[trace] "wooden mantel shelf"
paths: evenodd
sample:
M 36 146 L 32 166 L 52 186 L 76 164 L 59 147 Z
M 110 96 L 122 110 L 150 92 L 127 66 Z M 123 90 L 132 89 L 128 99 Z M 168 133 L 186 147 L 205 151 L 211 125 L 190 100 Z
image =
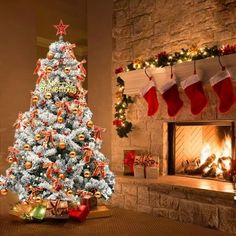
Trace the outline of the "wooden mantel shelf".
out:
M 125 82 L 125 93 L 129 95 L 134 95 L 140 93 L 140 89 L 144 87 L 148 83 L 148 78 L 145 73 L 143 68 L 139 70 L 135 70 L 118 74 Z M 197 60 L 196 63 L 197 72 L 200 78 L 204 84 L 209 84 L 209 79 L 221 69 L 217 58 L 206 58 L 208 59 Z M 188 77 L 193 74 L 193 61 L 189 62 L 186 62 L 173 66 L 173 72 L 176 78 L 177 84 L 178 84 L 182 81 Z M 162 68 L 147 68 L 147 72 L 149 75 L 154 77 L 157 87 L 161 86 L 167 79 L 170 79 L 170 66 Z M 236 80 L 236 54 L 232 54 L 221 57 L 222 64 L 226 66 L 231 75 L 234 83 Z

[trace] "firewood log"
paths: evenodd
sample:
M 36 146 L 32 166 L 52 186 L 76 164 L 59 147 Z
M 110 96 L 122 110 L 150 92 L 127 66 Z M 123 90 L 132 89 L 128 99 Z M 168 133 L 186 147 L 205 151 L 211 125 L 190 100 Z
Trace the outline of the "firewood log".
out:
M 189 175 L 197 175 L 202 174 L 204 169 L 212 164 L 216 158 L 215 154 L 213 154 L 209 156 L 204 163 L 197 168 L 193 170 L 191 169 L 185 168 L 185 173 Z
M 204 177 L 212 177 L 212 178 L 216 177 L 217 164 L 213 163 L 210 167 L 210 169 L 206 172 L 201 175 Z
M 219 168 L 221 168 L 223 172 L 228 171 L 227 167 L 226 169 L 225 161 L 230 161 L 231 165 L 232 163 L 232 158 L 230 157 L 220 157 L 218 160 L 218 164 Z

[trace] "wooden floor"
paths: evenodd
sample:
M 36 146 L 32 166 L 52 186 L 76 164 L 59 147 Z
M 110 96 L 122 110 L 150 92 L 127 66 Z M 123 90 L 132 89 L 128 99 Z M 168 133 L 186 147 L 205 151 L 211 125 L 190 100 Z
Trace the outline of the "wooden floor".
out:
M 213 230 L 190 224 L 185 224 L 162 218 L 160 218 L 144 214 L 116 208 L 112 209 L 112 210 L 112 216 L 107 218 L 95 219 L 91 219 L 81 223 L 69 220 L 68 221 L 36 223 L 23 223 L 15 221 L 12 221 L 8 214 L 1 212 L 0 215 L 0 236 L 78 236 L 134 236 L 191 236 L 226 236 L 233 235 Z

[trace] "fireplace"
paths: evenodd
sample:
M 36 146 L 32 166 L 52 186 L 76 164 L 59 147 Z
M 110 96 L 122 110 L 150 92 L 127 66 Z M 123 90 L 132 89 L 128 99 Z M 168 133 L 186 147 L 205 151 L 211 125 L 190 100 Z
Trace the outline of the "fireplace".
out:
M 218 180 L 228 181 L 232 163 L 232 159 L 234 156 L 234 121 L 223 120 L 221 121 L 199 122 L 168 122 L 168 175 L 182 175 L 190 177 L 207 178 Z

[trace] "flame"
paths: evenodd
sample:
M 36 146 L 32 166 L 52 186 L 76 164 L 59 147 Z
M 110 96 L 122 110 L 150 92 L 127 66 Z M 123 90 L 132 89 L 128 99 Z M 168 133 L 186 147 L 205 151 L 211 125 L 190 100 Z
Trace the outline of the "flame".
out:
M 211 149 L 210 144 L 205 144 L 202 149 L 201 153 L 200 164 L 203 164 L 206 160 L 211 154 Z
M 224 157 L 231 157 L 232 155 L 232 149 L 231 138 L 228 134 L 223 141 L 222 145 L 220 145 L 216 148 L 215 148 L 216 150 L 214 154 L 216 155 L 216 159 L 215 159 L 214 163 L 217 164 L 216 174 L 219 175 L 223 173 L 222 167 L 218 162 L 219 158 Z M 204 145 L 201 151 L 200 160 L 200 164 L 203 164 L 212 153 L 210 144 L 208 143 Z M 229 159 L 225 159 L 224 161 L 223 159 L 224 167 L 226 170 L 230 170 L 231 166 L 231 160 Z M 207 172 L 210 168 L 211 167 L 206 167 L 208 168 L 205 168 L 204 172 Z

